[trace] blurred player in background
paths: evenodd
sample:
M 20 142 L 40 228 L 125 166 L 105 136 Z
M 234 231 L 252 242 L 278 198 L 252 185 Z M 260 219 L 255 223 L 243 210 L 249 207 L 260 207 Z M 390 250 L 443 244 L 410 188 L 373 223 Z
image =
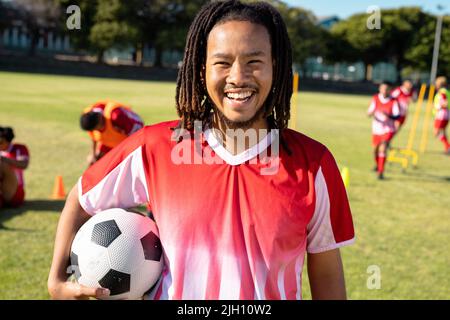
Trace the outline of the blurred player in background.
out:
M 402 85 L 396 88 L 392 91 L 391 96 L 398 101 L 400 113 L 400 117 L 395 121 L 396 133 L 397 133 L 403 125 L 406 119 L 408 112 L 409 104 L 417 99 L 417 94 L 413 87 L 413 83 L 409 80 L 405 80 Z
M 92 147 L 92 151 L 89 155 L 87 161 L 91 165 L 129 136 L 140 129 L 144 126 L 142 119 L 129 107 L 113 101 L 99 101 L 84 110 L 80 118 L 80 125 L 83 130 L 88 131 L 93 143 Z
M 23 171 L 28 167 L 29 161 L 29 151 L 25 145 L 12 143 L 14 136 L 13 128 L 7 127 L 0 127 L 0 208 L 3 206 L 17 207 L 23 204 L 25 198 L 24 181 Z
M 447 81 L 446 77 L 439 77 L 435 80 L 437 93 L 434 99 L 435 114 L 434 131 L 435 136 L 444 144 L 445 151 L 448 155 L 450 152 L 450 145 L 447 138 L 446 132 L 446 128 L 448 124 L 449 120 L 449 107 L 448 105 L 450 97 L 450 92 L 447 88 Z
M 384 170 L 388 149 L 391 141 L 396 132 L 395 122 L 400 116 L 400 108 L 397 100 L 391 97 L 391 84 L 388 82 L 382 82 L 379 87 L 379 93 L 373 96 L 367 112 L 369 117 L 373 117 L 372 128 L 372 141 L 374 149 L 374 154 L 376 166 L 375 167 L 379 179 L 384 179 Z

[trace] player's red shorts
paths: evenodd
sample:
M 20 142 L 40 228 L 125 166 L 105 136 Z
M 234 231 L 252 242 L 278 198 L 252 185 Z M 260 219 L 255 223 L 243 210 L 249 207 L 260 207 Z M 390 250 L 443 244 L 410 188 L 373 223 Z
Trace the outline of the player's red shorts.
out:
M 389 143 L 392 139 L 395 133 L 394 132 L 390 132 L 382 135 L 372 135 L 372 140 L 373 146 L 377 146 L 384 142 L 385 142 Z
M 397 122 L 401 125 L 403 125 L 406 119 L 406 116 L 401 116 L 395 121 Z
M 445 129 L 449 121 L 450 120 L 435 120 L 434 125 L 435 129 Z
M 19 186 L 15 194 L 11 200 L 7 202 L 2 198 L 0 196 L 0 208 L 4 206 L 11 207 L 16 207 L 21 206 L 24 202 L 25 196 L 25 192 L 23 188 Z

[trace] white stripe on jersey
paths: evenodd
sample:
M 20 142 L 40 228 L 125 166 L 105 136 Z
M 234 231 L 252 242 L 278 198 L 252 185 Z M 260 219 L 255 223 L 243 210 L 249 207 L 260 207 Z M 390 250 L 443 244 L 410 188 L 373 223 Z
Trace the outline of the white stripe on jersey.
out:
M 310 253 L 317 253 L 322 252 L 331 245 L 336 244 L 332 228 L 330 217 L 330 201 L 326 182 L 322 172 L 322 168 L 320 167 L 317 173 L 315 181 L 315 193 L 316 197 L 315 210 L 311 220 L 307 227 L 308 233 L 308 240 L 307 251 Z
M 159 299 L 162 300 L 167 300 L 172 299 L 174 293 L 174 289 L 172 285 L 172 277 L 170 272 L 170 270 L 166 276 L 165 276 L 163 280 L 162 291 L 161 295 Z
M 302 272 L 303 262 L 303 258 L 304 257 L 300 256 L 296 259 L 295 267 L 296 281 L 296 289 L 297 287 L 296 294 L 296 300 L 301 300 L 302 294 L 302 276 L 301 278 Z
M 278 278 L 277 278 L 279 293 L 280 291 L 280 299 L 283 300 L 287 300 L 286 295 L 284 283 L 285 281 L 285 272 L 286 264 L 283 264 L 280 269 L 278 273 Z
M 80 204 L 86 212 L 92 215 L 100 211 L 115 207 L 126 208 L 131 208 L 149 201 L 149 195 L 143 162 L 142 151 L 141 146 L 130 154 L 92 189 L 83 194 L 81 177 L 78 182 L 79 200 Z
M 167 268 L 167 273 L 163 273 L 162 288 L 161 296 L 158 298 L 161 300 L 172 300 L 174 293 L 173 281 L 172 274 L 177 272 L 176 267 L 177 263 L 176 248 L 167 244 L 163 244 L 164 251 L 167 258 L 166 262 L 171 260 L 172 264 L 166 266 Z
M 240 300 L 241 278 L 241 273 L 239 261 L 233 256 L 225 253 L 222 257 L 220 287 L 219 300 Z
M 255 288 L 254 299 L 259 300 L 265 300 L 265 290 L 267 278 L 267 269 L 265 263 L 257 260 L 255 262 L 255 268 L 253 276 Z
M 183 285 L 182 300 L 200 300 L 205 299 L 208 282 L 208 275 L 210 260 L 210 253 L 205 249 L 194 249 L 190 247 L 186 249 L 186 254 L 184 270 L 184 278 Z

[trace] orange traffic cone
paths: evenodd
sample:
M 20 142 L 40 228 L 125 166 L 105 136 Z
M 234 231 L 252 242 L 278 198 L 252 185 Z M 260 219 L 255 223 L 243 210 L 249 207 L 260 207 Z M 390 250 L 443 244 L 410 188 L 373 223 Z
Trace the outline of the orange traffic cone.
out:
M 53 192 L 51 197 L 52 199 L 61 200 L 66 198 L 66 196 L 64 188 L 63 180 L 61 175 L 57 175 L 59 176 L 56 176 L 54 185 Z

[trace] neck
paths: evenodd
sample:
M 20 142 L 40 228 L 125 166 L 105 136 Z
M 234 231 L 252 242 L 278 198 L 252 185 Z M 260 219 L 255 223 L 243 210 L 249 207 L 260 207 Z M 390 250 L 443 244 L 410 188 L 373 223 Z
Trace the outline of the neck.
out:
M 216 137 L 231 154 L 235 155 L 241 153 L 259 143 L 268 133 L 268 127 L 267 119 L 261 116 L 248 126 L 230 125 L 223 121 L 215 112 L 212 119 L 212 124 Z

